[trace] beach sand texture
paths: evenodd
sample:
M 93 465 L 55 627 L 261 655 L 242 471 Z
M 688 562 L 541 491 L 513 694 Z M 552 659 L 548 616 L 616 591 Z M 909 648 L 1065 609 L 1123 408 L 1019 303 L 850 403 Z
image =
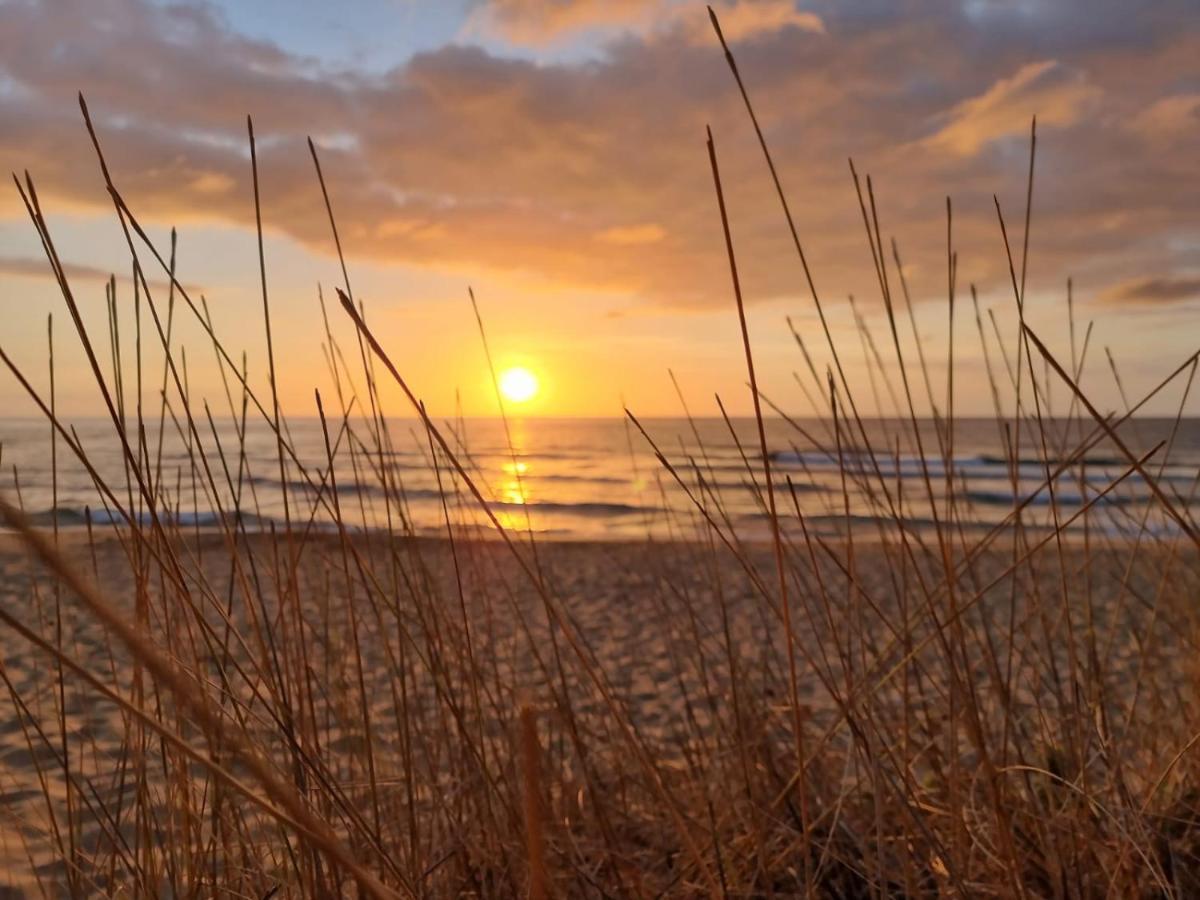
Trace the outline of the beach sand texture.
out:
M 135 620 L 140 569 L 148 632 L 193 687 L 286 774 L 303 758 L 298 786 L 362 861 L 376 839 L 406 872 L 430 869 L 424 889 L 437 894 L 518 892 L 523 882 L 517 797 L 515 718 L 524 703 L 537 712 L 554 880 L 568 894 L 600 891 L 588 878 L 686 894 L 703 889 L 702 869 L 676 858 L 686 852 L 662 796 L 730 843 L 722 857 L 706 847 L 702 859 L 746 885 L 769 877 L 784 894 L 799 875 L 789 778 L 794 774 L 786 644 L 779 616 L 753 582 L 771 584 L 772 548 L 754 545 L 735 554 L 696 543 L 545 542 L 527 556 L 562 622 L 550 633 L 543 597 L 510 550 L 497 540 L 352 539 L 349 589 L 341 540 L 327 534 L 244 538 L 234 568 L 224 536 L 207 534 L 137 551 L 129 540 L 70 532 L 63 537 L 65 558 Z M 1008 582 L 978 593 L 1009 566 L 1011 550 L 996 546 L 957 582 L 959 604 L 980 596 L 958 619 L 970 657 L 958 662 L 973 691 L 953 685 L 919 583 L 937 583 L 939 557 L 863 540 L 853 546 L 853 580 L 846 578 L 848 544 L 815 545 L 823 591 L 802 546 L 789 564 L 804 733 L 812 755 L 808 817 L 821 822 L 826 890 L 858 865 L 836 834 L 862 816 L 884 815 L 901 832 L 900 797 L 935 820 L 950 791 L 981 792 L 978 752 L 956 706 L 972 693 L 992 748 L 1010 745 L 1010 764 L 1058 773 L 1070 791 L 1042 775 L 1014 775 L 1012 813 L 1026 817 L 1040 796 L 1047 840 L 1057 840 L 1055 819 L 1079 813 L 1071 793 L 1086 779 L 1094 795 L 1126 790 L 1143 797 L 1185 738 L 1195 684 L 1195 551 L 1111 541 L 1065 548 L 1067 607 L 1055 552 L 1040 552 L 1010 610 Z M 10 699 L 0 720 L 3 877 L 13 895 L 128 890 L 150 871 L 161 880 L 140 888 L 154 894 L 182 886 L 206 896 L 215 882 L 248 896 L 305 891 L 303 877 L 348 887 L 345 874 L 289 859 L 302 845 L 217 779 L 67 672 L 60 687 L 53 658 L 6 629 L 2 670 Z M 135 698 L 135 662 L 68 592 L 62 591 L 62 645 L 77 662 L 122 697 Z M 55 580 L 10 536 L 0 552 L 5 610 L 55 644 Z M 176 735 L 246 775 L 144 674 L 144 707 Z M 877 772 L 863 749 L 884 755 L 909 784 L 867 804 Z M 756 861 L 735 851 L 751 821 L 772 832 L 772 860 Z M 898 848 L 892 852 L 918 886 L 939 876 L 939 867 Z M 179 564 L 186 592 L 177 590 L 154 555 Z M 70 798 L 62 769 L 63 727 L 70 764 Z M 1075 746 L 1082 747 L 1084 771 L 1071 771 Z M 992 833 L 986 822 L 964 822 L 962 827 Z

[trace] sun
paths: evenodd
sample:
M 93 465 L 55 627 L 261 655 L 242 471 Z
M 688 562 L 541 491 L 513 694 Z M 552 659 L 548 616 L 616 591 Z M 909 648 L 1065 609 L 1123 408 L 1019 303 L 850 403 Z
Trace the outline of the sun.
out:
M 519 404 L 530 400 L 537 394 L 539 387 L 538 379 L 529 369 L 522 367 L 512 367 L 503 371 L 499 376 L 498 382 L 500 392 L 508 401 Z

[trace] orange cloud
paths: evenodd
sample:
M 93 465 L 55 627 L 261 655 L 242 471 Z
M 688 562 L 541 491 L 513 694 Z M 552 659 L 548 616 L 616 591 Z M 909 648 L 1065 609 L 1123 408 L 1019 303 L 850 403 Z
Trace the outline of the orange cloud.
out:
M 1200 138 L 1200 92 L 1175 94 L 1157 100 L 1133 119 L 1130 124 L 1131 129 L 1137 133 L 1154 141 L 1172 140 L 1178 138 L 1191 138 L 1194 143 Z
M 226 174 L 218 172 L 203 172 L 196 175 L 191 182 L 191 189 L 201 194 L 218 194 L 228 192 L 236 186 L 235 180 Z
M 47 260 L 15 256 L 0 256 L 0 275 L 37 279 L 56 279 L 55 275 Z M 68 280 L 73 281 L 81 280 L 97 282 L 108 282 L 112 277 L 122 283 L 131 283 L 132 275 L 116 273 L 94 266 L 64 261 L 62 265 L 63 271 Z M 154 277 L 147 277 L 147 282 L 153 289 L 165 291 L 170 287 L 167 280 Z M 190 294 L 194 293 L 198 296 L 202 290 L 199 286 L 184 284 L 185 288 Z
M 713 4 L 719 16 L 724 36 L 731 41 L 738 41 L 760 34 L 776 32 L 784 28 L 793 27 L 816 33 L 825 33 L 823 20 L 815 13 L 799 10 L 791 0 L 761 0 L 755 3 L 737 2 L 717 3 Z
M 663 14 L 667 26 L 629 34 L 575 63 L 512 58 L 474 46 L 445 46 L 380 74 L 334 70 L 232 32 L 202 7 L 164 6 L 144 0 L 64 0 L 0 4 L 0 160 L 11 171 L 29 167 L 52 214 L 59 203 L 103 209 L 109 205 L 76 105 L 75 90 L 86 89 L 115 179 L 138 216 L 162 223 L 199 220 L 253 228 L 244 112 L 256 119 L 265 225 L 327 255 L 333 246 L 304 137 L 315 133 L 344 244 L 351 257 L 453 269 L 519 272 L 590 295 L 617 294 L 630 304 L 699 308 L 728 303 L 728 280 L 703 138 L 706 123 L 714 127 L 746 297 L 750 302 L 805 295 L 803 277 L 738 95 L 698 5 Z M 1106 23 L 1097 11 L 1089 34 L 998 10 L 983 24 L 935 2 L 897 11 L 865 2 L 794 4 L 769 1 L 721 8 L 723 22 L 746 42 L 738 56 L 822 290 L 869 299 L 879 294 L 845 160 L 850 154 L 874 174 L 885 238 L 897 234 L 917 297 L 944 291 L 944 195 L 953 196 L 961 277 L 988 287 L 1007 278 L 990 195 L 1018 203 L 1024 180 L 1023 154 L 986 153 L 1001 138 L 1024 135 L 1031 113 L 1056 129 L 1040 144 L 1034 280 L 1056 285 L 1073 273 L 1081 284 L 1113 284 L 1145 271 L 1169 274 L 1195 264 L 1182 256 L 1197 228 L 1194 162 L 1185 139 L 1148 152 L 1128 124 L 1142 111 L 1187 129 L 1189 105 L 1174 98 L 1200 52 L 1200 28 L 1185 17 Z M 513 0 L 574 22 L 589 6 Z M 627 0 L 621 16 L 657 15 L 657 2 Z
M 640 225 L 626 226 L 619 226 L 606 229 L 597 234 L 597 239 L 602 242 L 620 245 L 631 245 L 656 243 L 666 236 L 665 230 L 657 224 L 649 223 Z
M 1031 119 L 1035 114 L 1043 125 L 1061 126 L 1075 124 L 1096 102 L 1102 93 L 1081 73 L 1052 60 L 1026 64 L 1010 77 L 999 80 L 984 93 L 961 102 L 945 115 L 946 123 L 926 141 L 929 145 L 962 155 L 972 155 L 985 145 L 997 139 L 1027 133 Z
M 592 29 L 606 29 L 642 32 L 680 29 L 694 39 L 707 40 L 711 38 L 705 0 L 488 0 L 473 16 L 468 31 L 493 31 L 512 41 L 535 46 Z M 725 35 L 732 42 L 790 27 L 821 33 L 825 30 L 821 18 L 813 12 L 800 10 L 792 0 L 712 0 L 712 5 L 720 17 Z
M 1108 303 L 1147 305 L 1171 304 L 1200 299 L 1200 276 L 1185 277 L 1155 277 L 1130 279 L 1114 286 L 1103 293 L 1100 298 Z
M 477 12 L 471 24 L 476 28 L 493 29 L 510 39 L 523 43 L 540 43 L 580 29 L 626 25 L 633 21 L 644 21 L 660 4 L 659 0 L 489 0 Z

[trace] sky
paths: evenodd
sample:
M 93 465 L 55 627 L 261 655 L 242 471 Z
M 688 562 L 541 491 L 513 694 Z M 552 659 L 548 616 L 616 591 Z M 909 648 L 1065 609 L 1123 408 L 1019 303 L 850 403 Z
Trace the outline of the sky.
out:
M 672 372 L 693 414 L 717 415 L 716 393 L 735 416 L 753 411 L 705 135 L 712 127 L 762 391 L 791 414 L 810 413 L 811 380 L 789 319 L 821 374 L 832 358 L 755 134 L 701 3 L 684 0 L 362 0 L 337 4 L 304 0 L 0 0 L 0 163 L 32 180 L 84 321 L 108 367 L 106 280 L 113 273 L 125 364 L 137 356 L 132 263 L 76 100 L 84 93 L 115 185 L 164 257 L 176 227 L 178 278 L 193 298 L 203 297 L 232 355 L 245 351 L 251 384 L 266 391 L 268 372 L 246 117 L 255 124 L 268 291 L 280 397 L 289 415 L 314 413 L 313 388 L 331 393 L 319 294 L 326 296 L 333 335 L 347 355 L 357 351 L 352 327 L 332 297 L 343 279 L 306 139 L 319 154 L 356 298 L 407 381 L 436 415 L 492 415 L 497 406 L 467 288 L 474 289 L 498 368 L 528 367 L 541 389 L 518 414 L 588 416 L 680 414 Z M 830 329 L 863 412 L 875 412 L 862 325 L 886 360 L 894 360 L 891 332 L 849 165 L 871 179 L 894 297 L 900 297 L 891 241 L 897 245 L 936 395 L 942 397 L 952 337 L 957 414 L 991 414 L 992 398 L 970 297 L 975 288 L 994 366 L 1004 378 L 996 334 L 1014 348 L 1017 308 L 995 204 L 1001 205 L 1020 268 L 1031 116 L 1039 117 L 1025 317 L 1060 359 L 1071 359 L 1066 283 L 1072 279 L 1077 351 L 1093 322 L 1081 384 L 1106 412 L 1124 403 L 1107 361 L 1109 351 L 1133 400 L 1197 349 L 1200 288 L 1200 17 L 1194 0 L 1156 2 L 992 0 L 720 0 L 714 3 L 769 142 Z M 48 386 L 47 317 L 53 315 L 58 409 L 76 416 L 102 411 L 78 338 L 16 187 L 0 190 L 0 345 L 40 391 Z M 197 321 L 181 306 L 170 341 L 187 363 L 191 395 L 224 403 L 218 367 Z M 16 379 L 0 371 L 0 407 L 12 416 L 35 412 Z M 947 197 L 951 202 L 957 305 L 951 334 L 947 282 Z M 162 371 L 149 318 L 142 322 L 149 395 Z M 139 244 L 155 306 L 166 306 L 165 276 Z M 1159 397 L 1148 411 L 1174 414 L 1183 384 Z M 901 318 L 902 352 L 914 359 L 913 332 Z M 1055 383 L 1050 398 L 1065 409 L 1067 390 Z M 384 400 L 402 413 L 395 387 Z

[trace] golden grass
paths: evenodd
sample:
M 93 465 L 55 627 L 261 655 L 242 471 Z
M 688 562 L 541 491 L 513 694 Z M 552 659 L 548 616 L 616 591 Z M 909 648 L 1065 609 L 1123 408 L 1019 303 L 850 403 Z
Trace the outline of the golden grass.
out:
M 771 526 L 769 546 L 751 542 L 730 518 L 697 431 L 700 459 L 672 460 L 631 411 L 628 418 L 689 502 L 664 524 L 680 540 L 614 548 L 549 546 L 497 516 L 458 428 L 435 423 L 374 332 L 353 292 L 316 146 L 309 144 L 344 281 L 335 290 L 355 336 L 349 364 L 322 302 L 325 358 L 337 396 L 317 396 L 325 464 L 304 466 L 278 400 L 267 276 L 257 216 L 271 397 L 259 396 L 200 302 L 175 277 L 175 248 L 158 250 L 114 184 L 85 104 L 82 112 L 135 269 L 136 360 L 122 360 L 115 284 L 109 289 L 109 370 L 81 315 L 30 177 L 14 180 L 41 240 L 123 457 L 124 483 L 106 482 L 56 407 L 52 345 L 48 396 L 0 349 L 0 358 L 48 420 L 54 472 L 61 447 L 87 470 L 113 523 L 76 536 L 33 528 L 14 493 L 0 511 L 43 572 L 10 588 L 0 615 L 15 650 L 0 665 L 26 767 L 7 772 L 42 811 L 42 824 L 18 829 L 25 886 L 46 896 L 697 896 L 1187 897 L 1200 895 L 1200 704 L 1196 700 L 1198 558 L 1193 493 L 1162 481 L 1200 357 L 1194 354 L 1120 414 L 1101 413 L 1080 385 L 1091 329 L 1079 348 L 1070 304 L 1071 361 L 1060 361 L 1025 319 L 1025 284 L 1032 218 L 1035 128 L 1019 260 L 998 202 L 998 244 L 1006 252 L 1019 328 L 1014 347 L 986 333 L 973 286 L 970 294 L 1015 503 L 999 525 L 983 525 L 954 477 L 957 257 L 947 201 L 948 378 L 944 388 L 931 379 L 894 241 L 888 264 L 872 180 L 851 172 L 892 341 L 888 360 L 860 316 L 858 337 L 878 406 L 883 383 L 895 417 L 881 427 L 860 415 L 772 158 L 732 53 L 725 47 L 801 265 L 832 364 L 823 374 L 793 328 L 807 371 L 796 376 L 813 409 L 793 419 L 759 390 L 715 144 L 708 147 L 755 412 L 757 447 L 747 447 L 726 417 L 751 489 Z M 594 560 L 618 560 L 638 589 L 624 600 L 665 649 L 652 688 L 674 698 L 677 719 L 664 729 L 626 678 L 639 665 L 601 650 L 580 601 L 602 581 Z M 395 382 L 419 424 L 439 491 L 446 534 L 436 541 L 414 533 L 403 484 L 389 465 L 397 411 L 383 408 L 379 379 Z M 764 424 L 770 411 L 794 428 L 796 442 L 837 459 L 842 493 L 830 502 L 836 538 L 810 526 L 793 477 L 778 478 Z M 178 308 L 201 326 L 222 376 L 237 443 L 223 443 L 212 411 L 189 394 L 185 361 L 171 339 Z M 247 427 L 268 427 L 285 502 L 283 528 L 257 533 L 244 514 L 255 506 Z M 1142 448 L 1133 415 L 1165 390 L 1181 392 L 1169 438 Z M 1145 485 L 1153 501 L 1106 530 L 1096 527 L 1107 503 L 1133 480 Z M 142 340 L 163 352 L 159 412 L 142 403 Z M 220 515 L 212 530 L 191 529 L 171 513 L 185 495 L 206 497 Z M 1086 481 L 1089 453 L 1100 446 L 1120 456 L 1122 473 L 1103 485 Z M 173 428 L 190 456 L 173 485 L 162 462 L 163 433 Z M 81 710 L 98 705 L 111 712 L 107 739 L 76 725 Z M 906 451 L 920 462 L 920 494 L 907 493 L 896 474 Z M 384 498 L 384 527 L 364 528 L 367 485 Z M 851 521 L 850 494 L 867 496 L 878 513 L 865 527 Z M 1032 445 L 1040 484 L 1021 487 L 1018 462 Z M 1075 478 L 1087 501 L 1068 511 L 1055 492 Z M 171 284 L 165 304 L 146 278 L 157 265 Z M 1049 523 L 1030 521 L 1030 505 L 1049 492 Z M 467 526 L 471 509 L 488 519 L 495 541 Z M 31 683 L 14 670 L 28 658 L 45 662 Z M 336 461 L 350 460 L 356 483 L 338 485 Z M 913 340 L 902 339 L 896 311 L 903 299 Z M 917 416 L 920 393 L 935 410 L 932 422 Z M 1051 386 L 1070 406 L 1052 416 Z M 258 211 L 257 154 L 248 129 Z

